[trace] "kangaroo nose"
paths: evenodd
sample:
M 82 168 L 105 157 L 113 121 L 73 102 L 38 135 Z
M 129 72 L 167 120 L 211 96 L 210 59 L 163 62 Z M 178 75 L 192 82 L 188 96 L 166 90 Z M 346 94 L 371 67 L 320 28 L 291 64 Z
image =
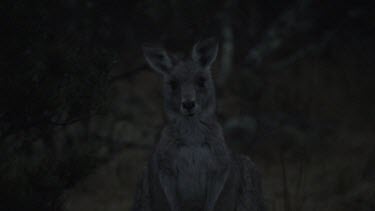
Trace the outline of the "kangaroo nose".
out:
M 193 101 L 186 101 L 182 103 L 183 108 L 187 110 L 192 110 L 195 106 L 195 102 Z

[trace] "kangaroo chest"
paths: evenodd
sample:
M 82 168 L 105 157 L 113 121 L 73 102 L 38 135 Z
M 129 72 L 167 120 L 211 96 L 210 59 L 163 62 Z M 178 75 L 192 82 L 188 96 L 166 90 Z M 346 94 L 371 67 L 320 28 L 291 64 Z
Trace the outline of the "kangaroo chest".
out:
M 192 146 L 187 146 L 179 147 L 176 155 L 175 166 L 177 173 L 177 188 L 178 196 L 183 203 L 192 206 L 199 207 L 203 206 L 206 199 L 207 185 L 207 181 L 212 173 L 216 169 L 217 163 L 212 153 L 207 145 L 194 145 Z

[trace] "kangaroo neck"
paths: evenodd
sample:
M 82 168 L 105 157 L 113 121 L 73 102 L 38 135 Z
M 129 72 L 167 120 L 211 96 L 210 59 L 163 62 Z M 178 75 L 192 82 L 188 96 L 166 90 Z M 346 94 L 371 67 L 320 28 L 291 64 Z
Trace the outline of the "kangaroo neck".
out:
M 197 116 L 188 117 L 190 116 L 183 116 L 169 121 L 169 125 L 173 126 L 177 131 L 192 130 L 206 130 L 216 125 L 218 125 L 218 122 L 215 115 L 205 117 Z
M 191 117 L 187 117 L 177 118 L 169 122 L 169 126 L 173 128 L 174 134 L 176 141 L 182 144 L 186 145 L 203 144 L 208 143 L 214 141 L 219 141 L 223 140 L 222 131 L 220 126 L 214 115 L 205 118 Z

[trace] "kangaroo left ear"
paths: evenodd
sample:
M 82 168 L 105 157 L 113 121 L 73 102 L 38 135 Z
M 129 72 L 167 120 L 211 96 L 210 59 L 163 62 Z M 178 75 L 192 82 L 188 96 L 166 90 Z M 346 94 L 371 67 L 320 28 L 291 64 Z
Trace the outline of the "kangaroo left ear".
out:
M 148 64 L 149 64 L 151 68 L 155 70 L 155 71 L 165 75 L 169 73 L 172 67 L 173 66 L 172 61 L 165 50 L 161 48 L 147 46 L 143 44 L 143 49 L 144 55 Z
M 205 40 L 197 42 L 194 46 L 193 48 L 192 55 L 192 59 L 198 62 L 201 66 L 206 68 L 211 66 L 214 61 L 216 58 L 218 51 L 218 43 L 216 39 L 214 38 L 210 38 Z

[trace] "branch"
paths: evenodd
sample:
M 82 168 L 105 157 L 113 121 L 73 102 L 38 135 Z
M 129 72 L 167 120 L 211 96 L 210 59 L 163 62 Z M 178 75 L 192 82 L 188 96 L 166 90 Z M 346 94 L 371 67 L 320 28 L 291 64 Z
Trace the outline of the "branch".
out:
M 270 65 L 270 69 L 274 70 L 286 68 L 286 67 L 311 54 L 315 53 L 320 52 L 325 49 L 328 44 L 332 39 L 334 35 L 334 34 L 339 30 L 335 29 L 333 30 L 328 32 L 324 35 L 322 40 L 318 43 L 313 43 L 296 51 L 286 58 L 279 61 Z
M 274 69 L 273 70 L 286 68 L 288 66 L 309 55 L 310 54 L 312 54 L 323 51 L 327 47 L 330 42 L 340 30 L 351 18 L 350 16 L 346 16 L 334 29 L 332 29 L 324 33 L 319 41 L 312 43 L 311 43 L 305 47 L 303 47 L 284 59 L 271 65 L 270 64 L 270 69 Z
M 221 19 L 222 19 L 221 24 L 222 40 L 223 38 L 222 45 L 221 61 L 220 74 L 217 82 L 219 86 L 223 86 L 226 80 L 230 74 L 233 65 L 234 47 L 234 40 L 232 24 L 232 12 L 234 4 L 232 0 L 227 0 L 225 6 Z
M 246 63 L 252 65 L 259 66 L 263 64 L 264 58 L 276 51 L 284 44 L 286 40 L 297 32 L 301 32 L 310 30 L 313 26 L 313 20 L 305 17 L 299 17 L 301 16 L 305 16 L 310 13 L 309 8 L 312 0 L 305 0 L 300 3 L 295 5 L 280 15 L 274 22 L 266 32 L 264 37 L 259 44 L 250 50 L 246 58 Z
M 265 61 L 268 57 L 287 45 L 291 46 L 296 45 L 294 37 L 297 37 L 306 40 L 311 37 L 311 33 L 318 33 L 318 39 L 308 42 L 304 45 L 299 45 L 297 49 L 293 52 L 275 63 L 267 66 L 268 69 L 282 69 L 289 65 L 294 63 L 312 53 L 320 52 L 325 49 L 328 44 L 349 20 L 358 17 L 359 13 L 362 9 L 362 7 L 352 8 L 348 11 L 345 11 L 343 17 L 337 23 L 333 23 L 330 30 L 325 31 L 318 29 L 319 25 L 316 20 L 320 17 L 313 17 L 314 10 L 310 6 L 312 2 L 311 0 L 305 0 L 283 13 L 271 26 L 266 32 L 264 39 L 257 45 L 249 51 L 246 60 L 246 64 L 257 67 L 261 67 L 267 65 Z

